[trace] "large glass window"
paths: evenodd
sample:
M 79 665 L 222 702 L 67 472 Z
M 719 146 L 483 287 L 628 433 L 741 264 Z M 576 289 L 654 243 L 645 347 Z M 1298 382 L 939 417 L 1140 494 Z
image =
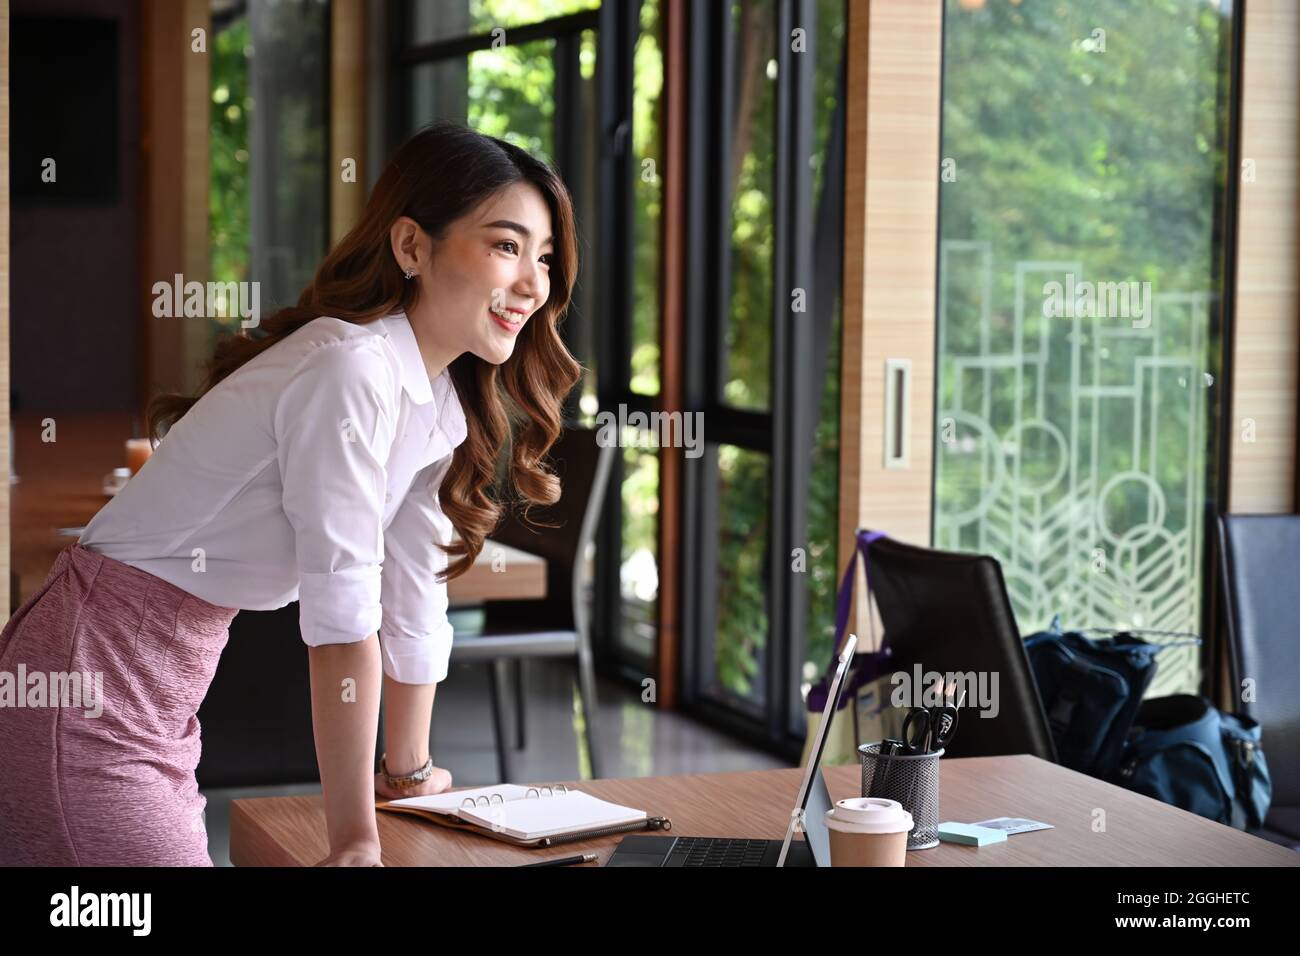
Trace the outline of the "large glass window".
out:
M 773 0 L 753 0 L 729 4 L 739 44 L 734 62 L 735 120 L 730 176 L 734 184 L 731 195 L 731 288 L 724 349 L 726 372 L 722 382 L 722 401 L 735 407 L 765 409 L 770 405 L 772 329 L 773 187 L 775 156 L 775 99 L 777 68 L 774 49 L 776 12 Z
M 660 373 L 660 209 L 662 190 L 659 106 L 663 77 L 659 0 L 601 7 L 599 0 L 411 0 L 396 6 L 395 141 L 433 121 L 448 118 L 519 146 L 556 167 L 574 198 L 580 262 L 574 301 L 560 329 L 568 347 L 585 369 L 566 412 L 568 424 L 593 428 L 602 409 L 617 413 L 620 404 L 648 409 L 658 396 Z M 593 633 L 600 649 L 643 674 L 654 653 L 658 614 L 659 454 L 646 437 L 631 429 L 622 438 L 626 447 L 611 473 L 611 486 L 594 553 L 586 556 L 591 589 Z M 614 156 L 612 129 L 627 120 L 629 156 Z M 630 222 L 609 214 L 627 200 Z M 624 46 L 624 29 L 635 39 Z
M 660 0 L 643 0 L 640 15 L 640 34 L 637 40 L 634 58 L 633 117 L 634 169 L 634 213 L 635 217 L 633 326 L 631 391 L 652 397 L 659 393 L 660 333 L 660 223 L 662 199 L 662 177 L 658 171 L 662 161 L 660 116 L 663 67 Z
M 569 347 L 585 368 L 584 378 L 570 409 L 572 419 L 590 425 L 597 409 L 595 330 L 589 318 L 594 312 L 594 265 L 597 257 L 594 146 L 597 134 L 595 101 L 596 41 L 593 13 L 600 0 L 408 0 L 393 7 L 399 44 L 395 128 L 390 131 L 393 146 L 421 127 L 438 120 L 451 120 L 519 146 L 558 169 L 573 197 L 578 235 L 580 267 L 571 308 L 561 328 Z M 588 14 L 579 24 L 573 15 Z
M 223 17 L 214 11 L 212 29 L 209 173 L 209 250 L 212 279 L 219 283 L 242 282 L 249 280 L 250 211 L 249 182 L 250 161 L 248 123 L 253 103 L 249 86 L 249 63 L 253 51 L 249 20 L 246 10 L 240 6 L 231 17 Z M 215 319 L 213 323 L 232 330 L 240 325 L 236 309 L 233 316 Z
M 1066 627 L 1108 627 L 1200 633 L 1206 565 L 1207 506 L 1217 491 L 1213 433 L 1221 396 L 1222 213 L 1226 179 L 1230 19 L 1218 5 L 1200 0 L 1083 0 L 1069 4 L 949 1 L 945 25 L 934 542 L 940 548 L 980 551 L 999 558 L 1021 631 L 1040 630 L 1058 613 Z M 1153 694 L 1197 690 L 1198 654 L 1188 647 L 1164 652 Z
M 734 0 L 723 5 L 692 6 L 691 187 L 688 191 L 688 399 L 702 408 L 706 426 L 703 454 L 685 467 L 685 605 L 691 609 L 684 700 L 702 715 L 774 745 L 786 745 L 804 732 L 802 693 L 829 660 L 833 635 L 838 531 L 839 298 L 842 257 L 842 105 L 839 101 L 845 16 L 843 0 Z
M 683 701 L 728 723 L 735 717 L 786 745 L 803 733 L 801 691 L 830 654 L 836 577 L 839 380 L 839 270 L 840 255 L 842 164 L 827 161 L 842 145 L 839 93 L 845 17 L 843 0 L 731 0 L 689 5 L 687 227 L 686 407 L 706 417 L 703 456 L 684 463 L 682 540 L 685 661 Z M 395 65 L 395 140 L 433 119 L 451 117 L 554 161 L 574 194 L 583 258 L 579 292 L 566 324 L 565 338 L 587 371 L 570 418 L 589 427 L 600 411 L 655 411 L 659 406 L 661 358 L 661 259 L 663 30 L 661 0 L 619 4 L 505 4 L 418 0 L 400 5 Z M 624 434 L 597 543 L 594 629 L 604 660 L 643 676 L 654 658 L 659 588 L 659 453 L 646 435 Z
M 800 700 L 824 669 L 833 651 L 835 609 L 838 586 L 840 382 L 842 283 L 833 282 L 828 337 L 814 349 L 814 375 L 817 411 L 808 501 L 807 590 L 807 627 L 804 648 Z M 818 0 L 818 29 L 824 51 L 815 63 L 813 96 L 814 150 L 812 159 L 813 191 L 821 219 L 815 226 L 821 248 L 828 246 L 840 252 L 842 229 L 842 182 L 826 182 L 831 149 L 844 150 L 842 125 L 839 138 L 832 136 L 844 66 L 842 59 L 846 26 L 843 0 Z M 838 234 L 822 237 L 824 229 Z M 830 212 L 838 205 L 839 214 Z
M 213 4 L 209 122 L 209 247 L 211 279 L 220 283 L 256 281 L 259 287 L 259 308 L 263 315 L 296 302 L 329 246 L 328 174 L 328 128 L 329 4 L 323 0 L 282 0 L 278 3 L 244 2 Z M 211 317 L 211 334 L 239 329 L 242 319 L 237 301 L 219 307 L 227 314 Z
M 717 594 L 712 666 L 707 675 L 708 684 L 717 692 L 732 695 L 758 709 L 766 700 L 765 677 L 768 655 L 764 653 L 769 631 L 767 572 L 770 549 L 769 456 L 724 444 L 717 449 L 717 559 L 714 584 Z
M 662 32 L 659 0 L 642 0 L 633 61 L 632 115 L 633 177 L 632 277 L 633 281 L 629 392 L 653 399 L 660 391 L 660 224 L 663 186 L 661 136 L 661 94 L 663 82 Z M 653 658 L 658 621 L 659 568 L 659 455 L 654 451 L 628 447 L 623 455 L 622 544 L 619 576 L 621 612 L 617 618 L 619 648 L 641 667 Z

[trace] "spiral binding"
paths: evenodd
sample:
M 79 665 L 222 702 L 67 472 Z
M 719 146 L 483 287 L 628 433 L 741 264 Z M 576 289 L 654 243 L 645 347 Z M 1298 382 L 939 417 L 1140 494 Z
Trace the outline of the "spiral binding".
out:
M 557 795 L 556 790 L 562 795 L 574 792 L 562 784 L 558 784 L 553 787 L 549 785 L 544 785 L 540 787 L 528 787 L 523 799 L 542 799 L 542 791 L 549 791 L 545 796 L 549 798 Z M 466 797 L 461 801 L 460 808 L 473 808 L 481 806 L 490 806 L 494 805 L 492 798 L 496 798 L 496 804 L 502 805 L 506 802 L 501 794 L 495 792 L 488 795 L 481 795 L 477 798 Z

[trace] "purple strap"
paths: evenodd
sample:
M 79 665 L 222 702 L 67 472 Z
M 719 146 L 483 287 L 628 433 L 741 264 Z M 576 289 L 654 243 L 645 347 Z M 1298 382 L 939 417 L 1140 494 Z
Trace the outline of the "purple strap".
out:
M 841 582 L 837 602 L 835 640 L 831 660 L 823 677 L 810 688 L 806 701 L 807 711 L 820 712 L 824 710 L 839 654 L 843 646 L 853 594 L 853 587 L 858 555 L 862 556 L 867 599 L 870 605 L 869 546 L 874 541 L 886 537 L 885 533 L 858 529 L 855 534 L 856 545 Z M 883 647 L 878 651 L 856 654 L 836 710 L 843 709 L 862 686 L 878 677 L 889 654 L 889 648 Z

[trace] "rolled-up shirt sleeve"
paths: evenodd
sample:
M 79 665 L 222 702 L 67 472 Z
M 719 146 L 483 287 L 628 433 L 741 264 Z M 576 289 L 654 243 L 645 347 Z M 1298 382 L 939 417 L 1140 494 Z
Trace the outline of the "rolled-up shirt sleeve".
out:
M 294 530 L 299 577 L 300 627 L 303 641 L 310 646 L 361 641 L 378 630 L 381 620 L 381 574 L 383 558 L 383 511 L 387 479 L 386 464 L 394 438 L 396 373 L 380 350 L 370 342 L 353 340 L 316 347 L 294 370 L 277 403 L 273 418 L 283 488 L 283 509 Z
M 385 558 L 382 573 L 382 621 L 380 635 L 384 672 L 401 683 L 424 684 L 440 682 L 447 676 L 453 633 L 447 614 L 448 600 L 446 583 L 436 580 L 447 564 L 447 554 L 437 545 L 450 543 L 453 529 L 449 518 L 442 512 L 436 495 L 451 461 L 451 454 L 419 471 L 384 535 Z

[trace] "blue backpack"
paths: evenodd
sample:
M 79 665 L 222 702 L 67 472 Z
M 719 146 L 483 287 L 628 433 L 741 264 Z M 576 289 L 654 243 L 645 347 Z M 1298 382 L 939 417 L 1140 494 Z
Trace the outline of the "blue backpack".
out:
M 1059 762 L 1066 767 L 1097 777 L 1106 777 L 1116 769 L 1127 735 L 1156 671 L 1155 656 L 1161 648 L 1126 633 L 1107 639 L 1093 639 L 1076 632 L 1061 632 L 1058 620 L 1054 620 L 1051 629 L 1026 637 L 1024 644 L 1051 730 Z
M 1191 695 L 1176 695 L 1146 700 L 1139 709 L 1113 782 L 1237 829 L 1261 828 L 1271 803 L 1271 780 L 1260 741 L 1261 729 L 1257 721 L 1240 715 L 1224 714 L 1204 698 Z
M 1259 723 L 1243 716 L 1223 714 L 1206 699 L 1188 694 L 1142 700 L 1156 673 L 1156 656 L 1166 645 L 1155 645 L 1126 632 L 1107 639 L 1093 639 L 1076 632 L 1062 632 L 1056 619 L 1051 628 L 1024 640 L 1061 764 L 1237 828 L 1260 828 L 1271 803 L 1271 780 L 1260 742 Z

